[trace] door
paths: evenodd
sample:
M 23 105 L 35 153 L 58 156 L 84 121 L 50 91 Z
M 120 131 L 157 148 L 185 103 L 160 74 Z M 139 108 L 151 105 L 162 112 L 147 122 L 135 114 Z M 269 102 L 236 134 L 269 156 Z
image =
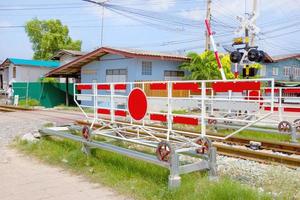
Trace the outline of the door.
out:
M 0 74 L 0 89 L 3 89 L 3 76 L 4 75 Z

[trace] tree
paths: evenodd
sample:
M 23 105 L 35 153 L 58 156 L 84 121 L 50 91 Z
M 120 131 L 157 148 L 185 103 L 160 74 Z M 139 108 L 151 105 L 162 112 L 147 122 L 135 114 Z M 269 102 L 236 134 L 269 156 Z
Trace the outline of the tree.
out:
M 81 46 L 82 42 L 79 40 L 73 41 L 69 35 L 69 31 L 68 27 L 62 24 L 60 20 L 55 19 L 45 20 L 39 20 L 35 18 L 26 23 L 25 30 L 31 42 L 34 53 L 33 59 L 42 59 L 46 60 L 51 58 L 55 52 L 62 49 L 75 50 L 81 50 Z
M 221 75 L 213 52 L 211 51 L 205 51 L 204 53 L 198 54 L 194 52 L 189 53 L 188 56 L 190 59 L 190 61 L 184 62 L 181 66 L 180 64 L 180 69 L 186 70 L 190 72 L 185 78 L 192 80 L 212 80 L 221 79 Z M 230 55 L 222 54 L 221 53 L 220 57 L 222 65 L 224 69 L 225 73 L 227 79 L 231 79 L 234 78 L 234 74 L 231 71 L 231 64 L 229 56 Z

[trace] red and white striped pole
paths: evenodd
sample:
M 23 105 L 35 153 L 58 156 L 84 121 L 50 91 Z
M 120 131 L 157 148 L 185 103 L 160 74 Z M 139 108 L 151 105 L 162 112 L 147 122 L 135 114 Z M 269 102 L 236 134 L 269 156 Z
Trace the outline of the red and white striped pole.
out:
M 209 34 L 210 39 L 214 52 L 216 60 L 217 60 L 218 68 L 221 74 L 222 78 L 222 80 L 226 80 L 226 78 L 225 73 L 220 60 L 219 56 L 214 40 L 210 25 L 208 19 L 205 19 L 205 22 L 208 34 Z
M 235 79 L 237 79 L 239 75 L 238 70 L 238 63 L 235 63 L 235 72 L 234 73 Z

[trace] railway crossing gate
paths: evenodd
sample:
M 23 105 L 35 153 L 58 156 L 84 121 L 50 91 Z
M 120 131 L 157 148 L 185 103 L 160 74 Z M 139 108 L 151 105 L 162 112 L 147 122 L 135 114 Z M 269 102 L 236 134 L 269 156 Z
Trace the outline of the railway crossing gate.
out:
M 75 140 L 83 143 L 84 151 L 89 152 L 90 148 L 99 148 L 115 152 L 162 166 L 170 169 L 169 184 L 170 189 L 180 185 L 180 174 L 196 171 L 208 170 L 210 177 L 216 177 L 216 150 L 211 143 L 211 138 L 226 139 L 268 117 L 273 113 L 274 101 L 274 79 L 253 79 L 251 80 L 228 80 L 180 81 L 138 82 L 116 83 L 78 83 L 74 85 L 74 100 L 86 118 L 92 125 L 81 128 L 82 136 L 66 134 L 73 127 L 57 127 L 44 129 L 40 132 L 45 135 L 54 135 Z M 207 134 L 211 130 L 207 125 L 212 124 L 217 120 L 239 123 L 242 127 L 224 136 L 214 136 Z M 101 136 L 152 149 L 156 155 L 117 146 L 110 143 L 97 141 L 96 136 Z M 261 88 L 267 84 L 271 89 L 268 97 L 262 99 Z M 267 111 L 261 112 L 263 107 L 270 107 Z

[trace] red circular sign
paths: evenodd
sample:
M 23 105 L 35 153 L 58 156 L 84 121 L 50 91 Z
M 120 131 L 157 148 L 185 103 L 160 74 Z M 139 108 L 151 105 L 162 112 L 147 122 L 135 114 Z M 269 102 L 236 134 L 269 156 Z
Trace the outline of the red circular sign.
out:
M 147 101 L 145 93 L 139 88 L 134 88 L 130 93 L 128 99 L 128 109 L 130 114 L 132 118 L 136 120 L 140 120 L 143 119 L 146 114 L 147 110 Z

